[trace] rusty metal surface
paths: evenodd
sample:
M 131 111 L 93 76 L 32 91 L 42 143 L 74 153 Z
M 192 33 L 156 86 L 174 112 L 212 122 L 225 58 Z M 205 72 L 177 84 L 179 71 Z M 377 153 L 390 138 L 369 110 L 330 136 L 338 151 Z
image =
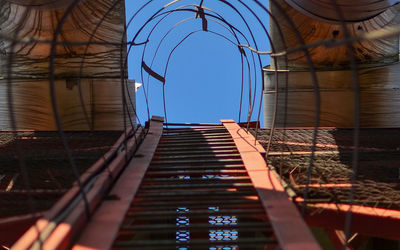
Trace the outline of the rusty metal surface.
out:
M 11 131 L 0 131 L 0 163 L 1 167 L 0 176 L 0 243 L 6 246 L 11 246 L 30 226 L 56 203 L 73 185 L 76 179 L 73 174 L 61 141 L 57 132 Z M 83 173 L 107 151 L 111 148 L 121 133 L 120 131 L 110 131 L 106 132 L 66 132 L 79 173 Z M 24 174 L 29 178 L 29 184 L 25 181 Z M 23 160 L 24 170 L 19 166 Z M 17 154 L 20 149 L 22 158 Z
M 131 202 L 135 195 L 140 185 L 144 175 L 150 163 L 162 133 L 162 120 L 153 119 L 150 123 L 150 129 L 139 149 L 136 153 L 111 191 L 108 195 L 109 199 L 104 200 L 91 218 L 90 221 L 80 236 L 73 248 L 74 250 L 91 248 L 98 249 L 109 249 L 112 245 L 117 233 Z
M 12 132 L 3 132 L 0 132 L 0 163 L 1 167 L 0 178 L 0 218 L 47 210 L 72 186 L 76 179 L 72 172 L 61 141 L 57 132 L 30 132 L 32 131 L 18 132 L 15 137 Z M 76 160 L 78 170 L 81 174 L 88 168 L 112 146 L 121 132 L 117 131 L 109 132 L 71 132 L 67 133 L 73 155 Z M 17 146 L 21 149 L 29 180 L 29 188 L 23 177 L 23 173 L 19 166 L 20 162 L 17 156 Z M 33 207 L 29 203 L 29 199 L 30 195 L 33 200 Z
M 66 248 L 70 243 L 69 241 L 83 224 L 91 212 L 96 206 L 98 201 L 102 199 L 103 193 L 107 190 L 107 186 L 112 180 L 112 176 L 117 176 L 128 156 L 133 154 L 136 143 L 132 143 L 140 135 L 132 136 L 132 132 L 141 133 L 142 129 L 140 128 L 135 131 L 128 128 L 124 133 L 118 132 L 114 132 L 113 140 L 109 139 L 110 143 L 101 154 L 92 160 L 91 165 L 82 170 L 86 171 L 79 177 L 79 182 L 74 177 L 74 185 L 70 185 L 68 192 L 61 193 L 62 197 L 52 204 L 52 208 L 45 212 L 43 216 L 12 246 L 16 249 L 24 249 L 41 245 L 49 247 L 51 249 L 59 249 Z M 94 137 L 92 143 L 98 146 L 102 139 L 101 134 L 97 134 L 98 138 Z M 69 137 L 71 144 L 70 149 L 74 152 L 75 147 L 72 139 Z M 87 136 L 88 132 L 83 133 Z M 76 136 L 76 132 L 72 133 Z M 38 240 L 40 236 L 40 244 Z
M 351 228 L 347 233 L 357 232 L 361 235 L 396 240 L 400 240 L 400 235 L 397 229 L 400 225 L 399 214 L 400 207 L 399 168 L 399 150 L 398 145 L 399 129 L 361 129 L 358 138 L 360 143 L 357 149 L 353 147 L 352 142 L 354 135 L 353 129 L 319 128 L 311 174 L 310 182 L 307 186 L 306 173 L 310 163 L 312 146 L 312 129 L 301 128 L 277 129 L 272 138 L 271 152 L 267 157 L 268 164 L 276 170 L 286 186 L 294 201 L 303 209 L 307 223 L 312 226 L 332 230 L 339 230 L 348 229 L 348 215 L 351 214 Z M 266 147 L 268 143 L 269 130 L 261 130 L 256 134 L 262 144 Z M 357 173 L 354 172 L 352 156 L 356 149 L 359 156 Z M 304 200 L 306 192 L 306 203 Z
M 356 183 L 352 184 L 355 188 L 355 204 L 369 206 L 394 209 L 400 209 L 400 201 L 399 170 L 400 156 L 397 137 L 400 137 L 400 129 L 361 129 L 360 136 L 359 156 L 360 157 Z M 350 179 L 353 172 L 352 167 L 352 154 L 354 149 L 352 145 L 353 129 L 320 129 L 318 135 L 316 149 L 318 153 L 314 158 L 314 166 L 311 178 L 310 192 L 307 202 L 312 203 L 322 202 L 349 203 Z M 276 168 L 285 182 L 295 191 L 297 196 L 302 197 L 305 186 L 306 178 L 305 173 L 309 163 L 311 152 L 313 131 L 309 129 L 278 129 L 273 136 L 271 152 L 268 158 L 268 164 Z M 260 130 L 257 136 L 262 144 L 266 147 L 269 134 L 269 130 Z M 278 154 L 284 151 L 288 154 Z

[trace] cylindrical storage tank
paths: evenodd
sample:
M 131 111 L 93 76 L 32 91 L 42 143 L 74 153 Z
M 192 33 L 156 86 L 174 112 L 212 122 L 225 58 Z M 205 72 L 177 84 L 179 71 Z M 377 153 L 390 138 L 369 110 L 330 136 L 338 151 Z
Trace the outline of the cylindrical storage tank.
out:
M 269 68 L 265 68 L 264 112 L 265 118 L 265 126 L 270 127 L 273 119 L 273 112 L 275 108 L 275 78 L 278 77 L 279 81 L 276 124 L 277 127 L 313 127 L 316 113 L 315 96 L 311 75 L 309 71 L 285 71 L 277 73 Z M 400 114 L 398 111 L 400 107 L 400 63 L 395 63 L 390 65 L 360 69 L 358 73 L 359 77 L 359 84 L 362 86 L 360 92 L 360 126 L 368 128 L 386 127 L 388 128 L 400 126 Z M 350 128 L 354 127 L 354 93 L 352 83 L 352 72 L 349 70 L 323 70 L 315 72 L 319 83 L 320 107 L 320 115 L 319 125 L 322 127 L 331 127 Z
M 73 0 L 2 0 L 4 1 L 17 4 L 17 5 L 33 7 L 34 8 L 39 8 L 45 10 L 52 10 L 61 9 L 65 8 L 75 1 Z
M 270 1 L 270 8 L 274 19 L 271 18 L 270 23 L 271 37 L 276 51 L 284 51 L 288 49 L 298 48 L 306 44 L 311 44 L 323 41 L 337 42 L 347 38 L 340 23 L 324 21 L 311 17 L 300 12 L 289 5 L 283 0 Z M 359 66 L 365 67 L 386 65 L 399 61 L 399 40 L 398 36 L 390 36 L 381 39 L 360 41 L 353 43 L 355 60 Z M 308 50 L 313 63 L 313 67 L 320 70 L 345 69 L 349 69 L 349 54 L 345 45 L 328 47 L 323 45 L 310 47 Z M 355 37 L 384 28 L 398 25 L 400 20 L 399 11 L 400 7 L 397 4 L 378 15 L 370 19 L 364 21 L 347 23 L 346 26 L 350 37 Z M 288 64 L 287 66 L 283 57 L 278 57 L 279 69 L 286 69 L 307 70 L 310 66 L 304 52 L 300 50 L 293 53 L 288 54 Z M 297 36 L 297 31 L 301 36 L 302 42 Z M 287 17 L 291 19 L 292 23 L 288 22 Z
M 54 86 L 58 111 L 63 128 L 67 130 L 117 130 L 125 128 L 124 121 L 135 121 L 133 101 L 127 100 L 129 104 L 124 112 L 122 106 L 123 99 L 122 95 L 123 91 L 131 94 L 126 98 L 131 98 L 135 93 L 133 84 L 128 82 L 126 67 L 121 66 L 120 57 L 125 58 L 126 54 L 125 17 L 125 2 L 120 0 L 117 4 L 111 0 L 86 0 L 80 2 L 67 17 L 62 25 L 61 31 L 57 39 L 58 44 L 51 55 L 51 42 L 35 42 L 31 43 L 17 42 L 14 47 L 11 40 L 3 39 L 0 44 L 0 87 L 1 91 L 0 100 L 0 129 L 8 129 L 13 128 L 10 117 L 11 112 L 16 119 L 18 129 L 49 130 L 55 130 L 56 126 L 50 93 L 50 73 L 55 79 Z M 73 0 L 8 0 L 0 4 L 0 31 L 19 41 L 27 41 L 34 39 L 41 41 L 52 41 L 58 24 Z M 8 106 L 8 94 L 11 90 L 14 102 L 11 111 Z M 54 72 L 49 72 L 51 56 L 54 60 Z
M 269 66 L 265 70 L 265 89 L 264 94 L 265 110 L 265 126 L 270 127 L 275 109 L 275 93 L 278 93 L 277 114 L 277 126 L 300 127 L 311 127 L 315 125 L 316 109 L 314 89 L 310 67 L 314 68 L 320 91 L 321 100 L 319 125 L 331 127 L 354 127 L 354 100 L 355 96 L 348 47 L 344 44 L 340 46 L 315 46 L 307 49 L 313 64 L 309 64 L 305 53 L 301 50 L 288 54 L 286 59 L 278 56 L 278 64 Z M 352 43 L 354 50 L 354 58 L 357 64 L 360 89 L 360 118 L 362 127 L 389 127 L 400 126 L 400 116 L 396 113 L 400 108 L 399 88 L 398 83 L 400 79 L 399 52 L 399 40 L 397 35 L 371 41 L 367 40 Z M 297 10 L 282 0 L 270 1 L 272 14 L 277 22 L 270 20 L 272 41 L 277 52 L 283 51 L 322 41 L 340 41 L 346 38 L 342 25 L 338 22 L 314 18 Z M 355 37 L 373 31 L 400 24 L 399 5 L 387 8 L 391 3 L 384 4 L 387 9 L 370 18 L 363 21 L 345 23 L 350 37 Z M 331 1 L 296 1 L 297 4 L 313 3 L 316 7 Z M 298 39 L 294 29 L 301 35 L 302 41 Z M 347 5 L 359 3 L 364 1 L 353 1 Z M 277 76 L 278 89 L 275 89 L 275 82 Z M 286 17 L 290 17 L 292 22 L 287 21 Z M 341 5 L 345 1 L 336 1 Z M 382 3 L 388 1 L 373 1 Z M 323 9 L 318 13 L 325 13 Z
M 286 2 L 299 11 L 303 13 L 312 17 L 328 21 L 337 21 L 341 20 L 349 22 L 354 22 L 366 20 L 378 15 L 390 7 L 400 1 L 397 0 L 382 0 L 378 1 L 374 0 L 336 0 L 336 7 L 331 0 L 286 0 Z M 338 10 L 340 10 L 341 14 L 338 14 Z

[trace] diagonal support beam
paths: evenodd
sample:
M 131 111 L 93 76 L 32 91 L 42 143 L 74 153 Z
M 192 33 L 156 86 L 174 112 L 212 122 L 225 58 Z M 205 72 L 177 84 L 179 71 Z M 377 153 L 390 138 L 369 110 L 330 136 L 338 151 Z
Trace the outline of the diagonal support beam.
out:
M 230 132 L 243 161 L 247 171 L 257 192 L 276 235 L 278 241 L 282 249 L 305 249 L 309 250 L 316 249 L 321 249 L 305 222 L 304 222 L 295 205 L 289 199 L 280 182 L 273 172 L 269 170 L 264 159 L 260 153 L 264 150 L 261 145 L 257 143 L 254 137 L 248 132 L 232 120 L 221 120 L 226 129 Z

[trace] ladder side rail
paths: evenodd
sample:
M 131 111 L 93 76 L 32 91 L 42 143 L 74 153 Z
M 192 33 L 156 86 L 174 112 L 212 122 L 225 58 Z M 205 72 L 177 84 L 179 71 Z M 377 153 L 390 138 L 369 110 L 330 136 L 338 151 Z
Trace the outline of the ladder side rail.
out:
M 150 164 L 159 142 L 163 131 L 163 119 L 159 117 L 153 117 L 150 123 L 150 128 L 148 134 L 133 158 L 129 163 L 123 174 L 108 195 L 111 199 L 105 200 L 94 214 L 84 231 L 72 249 L 111 249 L 113 242 L 117 236 L 118 232 L 131 203 L 135 196 Z
M 305 249 L 309 250 L 316 249 L 321 249 L 296 207 L 289 199 L 282 185 L 279 180 L 272 171 L 268 168 L 264 158 L 259 151 L 260 146 L 251 134 L 232 120 L 221 120 L 226 129 L 230 132 L 244 163 L 246 169 L 263 205 L 265 211 L 273 227 L 276 236 L 281 248 L 286 250 L 291 249 Z
M 54 241 L 54 234 L 58 234 L 56 241 L 60 243 L 60 247 L 68 247 L 67 242 L 71 240 L 71 235 L 77 233 L 70 230 L 79 225 L 75 225 L 62 223 L 70 215 L 74 213 L 81 214 L 80 218 L 82 222 L 86 222 L 85 205 L 78 186 L 75 183 L 70 190 L 66 193 L 60 199 L 50 210 L 46 211 L 42 218 L 38 219 L 35 224 L 31 226 L 25 234 L 21 236 L 19 240 L 13 245 L 12 249 L 28 249 L 37 246 L 44 247 L 46 242 Z M 118 175 L 126 161 L 130 158 L 143 137 L 144 131 L 141 127 L 136 131 L 135 135 L 126 142 L 128 151 L 124 148 L 126 136 L 132 132 L 132 128 L 128 128 L 118 140 L 104 156 L 97 161 L 87 170 L 81 175 L 80 179 L 86 188 L 85 191 L 89 202 L 90 210 L 93 211 L 104 193 Z M 60 229 L 64 232 L 59 234 Z

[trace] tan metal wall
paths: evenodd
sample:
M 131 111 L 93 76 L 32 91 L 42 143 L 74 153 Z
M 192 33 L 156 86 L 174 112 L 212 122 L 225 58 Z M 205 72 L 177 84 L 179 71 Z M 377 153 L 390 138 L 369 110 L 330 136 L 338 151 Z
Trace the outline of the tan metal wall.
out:
M 10 127 L 10 116 L 7 102 L 8 84 L 11 83 L 14 100 L 14 114 L 17 119 L 18 129 L 55 130 L 54 116 L 51 105 L 49 78 L 51 73 L 56 80 L 55 85 L 57 102 L 64 129 L 69 130 L 85 130 L 90 128 L 83 113 L 76 84 L 80 78 L 82 93 L 91 124 L 95 130 L 123 129 L 121 78 L 125 83 L 126 88 L 131 90 L 131 95 L 135 94 L 134 87 L 127 83 L 127 76 L 126 67 L 121 67 L 120 58 L 126 59 L 126 39 L 124 30 L 125 22 L 125 10 L 124 1 L 102 0 L 85 0 L 80 2 L 66 18 L 58 38 L 55 53 L 51 54 L 51 41 L 60 22 L 72 1 L 50 1 L 46 0 L 36 1 L 34 6 L 30 0 L 7 0 L 0 3 L 0 33 L 2 37 L 0 45 L 0 75 L 2 79 L 0 83 L 1 94 L 0 98 L 0 129 L 6 129 Z M 50 72 L 50 56 L 54 57 L 55 72 Z M 17 40 L 15 47 L 10 39 Z M 129 113 L 134 114 L 132 105 Z M 11 67 L 11 75 L 7 70 Z M 129 103 L 135 103 L 132 99 Z
M 299 51 L 288 55 L 286 63 L 283 57 L 279 57 L 277 68 L 282 71 L 275 76 L 273 64 L 265 70 L 265 89 L 264 94 L 265 110 L 265 126 L 270 128 L 275 107 L 275 78 L 278 77 L 278 86 L 277 126 L 314 126 L 316 107 L 310 68 L 314 67 L 318 81 L 321 99 L 321 113 L 320 126 L 339 127 L 354 127 L 354 97 L 349 54 L 345 45 L 332 47 L 321 46 L 309 48 L 309 52 L 313 65 L 308 64 L 304 51 Z M 360 121 L 362 127 L 400 127 L 400 116 L 398 112 L 400 108 L 399 87 L 399 43 L 398 36 L 392 36 L 372 41 L 364 41 L 353 43 L 355 59 L 357 63 L 360 88 Z M 340 23 L 324 21 L 310 17 L 289 6 L 282 0 L 278 0 L 279 4 L 292 21 L 305 43 L 310 44 L 321 40 L 340 41 L 344 39 L 345 35 Z M 400 22 L 399 6 L 393 6 L 377 16 L 361 22 L 350 22 L 346 24 L 351 37 L 355 37 L 369 32 L 396 25 Z M 271 11 L 277 20 L 284 36 L 282 40 L 277 26 L 271 18 L 271 33 L 273 42 L 278 51 L 283 51 L 289 48 L 293 49 L 302 45 L 286 18 L 277 7 L 271 4 Z M 284 123 L 286 112 L 286 125 Z

